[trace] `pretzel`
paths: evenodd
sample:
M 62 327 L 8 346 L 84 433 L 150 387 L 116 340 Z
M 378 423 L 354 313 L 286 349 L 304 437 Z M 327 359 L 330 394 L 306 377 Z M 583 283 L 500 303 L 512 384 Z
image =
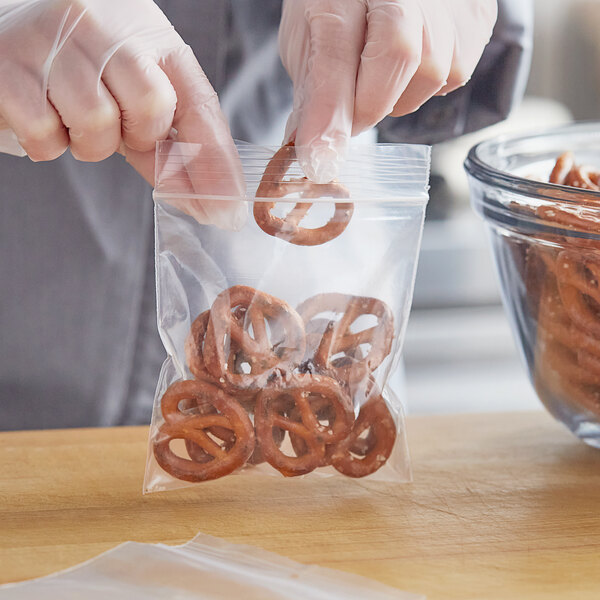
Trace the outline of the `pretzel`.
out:
M 217 426 L 206 429 L 210 435 L 220 441 L 220 445 L 227 451 L 231 449 L 235 443 L 235 434 L 229 429 Z M 185 445 L 191 459 L 197 462 L 205 462 L 211 458 L 202 448 L 193 442 L 186 440 Z M 265 462 L 259 439 L 255 432 L 255 441 L 253 453 L 247 461 L 247 464 L 256 465 Z M 273 428 L 272 434 L 274 443 L 279 447 L 282 443 L 285 436 L 285 432 L 277 428 Z M 254 410 L 254 403 L 246 403 L 246 409 L 249 417 L 251 417 Z
M 311 246 L 323 244 L 339 236 L 345 229 L 352 217 L 353 203 L 335 203 L 334 215 L 324 226 L 310 229 L 301 227 L 300 223 L 312 206 L 312 203 L 297 202 L 285 218 L 276 217 L 271 212 L 276 202 L 255 201 L 253 211 L 256 222 L 261 229 L 267 233 L 296 245 Z M 294 142 L 290 142 L 278 150 L 268 164 L 256 192 L 256 198 L 282 198 L 291 193 L 299 193 L 302 199 L 326 197 L 341 198 L 349 198 L 349 191 L 339 183 L 316 184 L 305 178 L 301 178 L 284 181 L 285 175 L 296 157 Z
M 590 207 L 580 206 L 576 207 L 565 205 L 560 206 L 552 205 L 543 205 L 536 208 L 535 213 L 541 219 L 557 225 L 568 230 L 573 231 L 581 232 L 585 234 L 597 234 L 600 226 L 600 220 L 598 216 L 598 211 Z M 600 246 L 598 240 L 593 238 L 571 236 L 567 238 L 563 235 L 549 234 L 545 234 L 541 239 L 547 239 L 549 242 L 563 246 L 598 249 Z
M 568 345 L 557 343 L 555 338 L 547 337 L 542 332 L 538 338 L 540 351 L 537 362 L 539 368 L 550 368 L 561 381 L 570 381 L 578 385 L 591 386 L 600 386 L 600 369 L 590 369 L 589 367 L 595 357 L 591 354 Z M 594 363 L 593 367 L 600 366 Z
M 596 414 L 600 414 L 600 341 L 572 321 L 563 303 L 558 290 L 558 285 L 556 279 L 548 279 L 541 296 L 538 316 L 537 335 L 537 343 L 535 355 L 535 370 L 536 388 L 541 389 L 540 396 L 544 402 L 548 402 L 543 389 L 549 389 L 554 396 Z M 549 402 L 549 408 L 554 411 L 554 407 Z
M 306 347 L 304 357 L 304 361 L 312 361 L 313 358 L 321 342 L 322 337 L 328 326 L 329 326 L 330 320 L 326 318 L 315 318 L 305 323 L 305 331 Z
M 564 248 L 600 250 L 600 242 L 597 235 L 600 228 L 598 194 L 580 195 L 576 204 L 568 194 L 563 202 L 560 198 L 565 196 L 561 191 L 557 189 L 555 201 L 543 204 L 536 207 L 524 206 L 515 202 L 511 202 L 511 208 L 522 215 L 533 216 L 536 222 L 545 221 L 548 226 L 557 226 L 556 232 L 550 230 L 542 234 L 536 233 L 535 239 L 548 243 L 547 249 L 558 246 Z M 595 192 L 600 191 L 600 172 L 596 172 L 589 168 L 575 165 L 573 153 L 567 152 L 559 156 L 549 178 L 550 183 L 579 188 Z M 563 235 L 559 234 L 561 229 L 568 231 Z M 536 243 L 536 250 L 541 252 L 541 247 Z
M 547 268 L 546 283 L 540 299 L 538 318 L 538 337 L 535 360 L 535 370 L 538 387 L 548 387 L 556 397 L 600 416 L 600 280 L 600 244 L 597 238 L 600 224 L 597 195 L 591 193 L 576 204 L 572 202 L 541 206 L 535 210 L 537 216 L 577 233 L 548 236 L 552 245 L 563 249 L 537 252 Z M 572 153 L 564 153 L 557 160 L 549 179 L 551 183 L 580 188 L 596 192 L 600 191 L 600 174 L 587 167 L 577 166 Z
M 249 287 L 239 285 L 231 287 L 217 296 L 210 311 L 204 341 L 203 360 L 207 371 L 218 380 L 239 389 L 256 390 L 265 385 L 269 379 L 276 375 L 287 374 L 294 370 L 303 357 L 305 347 L 304 326 L 302 320 L 295 310 L 284 301 Z M 245 373 L 231 358 L 236 356 L 249 367 L 249 372 Z M 282 338 L 275 340 L 274 333 Z M 239 314 L 246 314 L 242 321 Z M 252 337 L 248 330 L 252 327 Z M 265 320 L 269 326 L 268 332 Z
M 190 332 L 187 337 L 184 344 L 184 350 L 188 367 L 196 379 L 212 381 L 217 381 L 206 368 L 204 360 L 204 343 L 209 317 L 210 310 L 207 310 L 202 313 L 193 321 Z
M 363 477 L 373 473 L 383 466 L 391 454 L 396 440 L 396 425 L 385 401 L 373 382 L 373 391 L 369 395 L 368 399 L 361 407 L 358 417 L 353 425 L 351 433 L 344 439 L 331 447 L 327 451 L 327 461 L 339 472 L 350 477 Z M 363 437 L 366 431 L 367 435 Z
M 392 310 L 382 301 L 374 298 L 348 295 L 337 293 L 328 293 L 314 296 L 301 303 L 297 309 L 305 324 L 305 328 L 310 330 L 314 321 L 321 321 L 317 316 L 323 313 L 333 313 L 340 315 L 336 321 L 329 321 L 313 358 L 316 367 L 325 371 L 337 373 L 337 378 L 346 381 L 360 381 L 377 368 L 390 352 L 394 333 Z M 362 357 L 356 358 L 349 370 L 347 362 L 343 367 L 343 372 L 331 362 L 339 354 L 355 358 L 362 345 L 369 345 L 369 349 Z M 355 332 L 351 332 L 351 327 L 356 320 L 363 315 L 374 315 L 378 321 L 377 325 Z
M 171 385 L 166 391 L 161 400 L 161 409 L 164 422 L 159 428 L 153 443 L 153 452 L 158 463 L 166 472 L 179 479 L 192 482 L 199 482 L 218 478 L 228 474 L 245 464 L 253 452 L 255 443 L 254 429 L 246 413 L 239 403 L 217 387 L 206 381 L 180 381 Z M 197 445 L 196 460 L 183 458 L 175 454 L 170 447 L 170 441 L 180 439 Z M 220 431 L 229 431 L 235 438 L 232 444 L 219 445 L 206 433 L 216 429 Z
M 567 176 L 575 164 L 573 154 L 570 152 L 565 152 L 559 156 L 549 176 L 549 182 L 551 183 L 564 185 Z
M 568 315 L 579 327 L 595 336 L 600 338 L 600 258 L 567 251 L 563 251 L 558 256 L 556 264 L 556 274 L 561 300 Z
M 256 437 L 256 442 L 254 451 L 247 464 L 253 465 L 257 465 L 266 462 L 266 458 L 265 458 L 261 443 L 258 437 Z M 273 428 L 273 435 L 272 440 L 276 447 L 280 448 L 283 442 L 285 435 L 285 431 L 278 428 Z
M 335 422 L 335 412 L 332 408 L 331 404 L 327 399 L 319 397 L 311 398 L 310 405 L 312 411 L 321 425 L 325 423 L 328 428 Z M 307 444 L 303 438 L 290 431 L 289 434 L 291 444 L 293 450 L 298 457 L 304 456 L 308 451 Z M 298 408 L 291 405 L 288 409 L 288 415 L 291 420 L 297 422 L 301 422 L 301 414 Z M 317 467 L 326 467 L 329 463 L 327 456 L 327 445 L 325 451 Z
M 219 427 L 212 427 L 207 430 L 213 438 L 217 438 L 221 442 L 221 446 L 228 451 L 232 448 L 235 442 L 235 435 L 229 430 Z M 206 462 L 212 458 L 199 446 L 196 443 L 186 440 L 185 445 L 191 459 L 197 462 Z M 253 452 L 245 464 L 253 465 L 257 465 L 265 462 L 265 460 L 259 439 L 255 431 L 255 443 Z M 280 448 L 286 433 L 278 428 L 273 428 L 273 442 Z
M 196 379 L 208 381 L 220 387 L 229 394 L 234 396 L 243 404 L 248 403 L 253 404 L 252 400 L 257 392 L 252 389 L 242 389 L 229 384 L 223 379 L 222 381 L 211 374 L 206 367 L 204 359 L 204 344 L 209 318 L 210 311 L 208 310 L 199 315 L 192 324 L 190 332 L 185 341 L 184 347 L 186 359 L 189 368 Z M 227 368 L 230 373 L 243 374 L 243 364 L 247 362 L 246 358 L 232 340 L 230 347 Z M 246 312 L 238 310 L 233 312 L 232 318 L 236 319 L 238 323 L 243 323 L 243 316 Z
M 549 343 L 542 337 L 538 346 L 535 369 L 537 387 L 548 387 L 554 395 L 560 397 L 564 401 L 578 406 L 596 415 L 600 414 L 600 376 L 598 359 L 580 351 L 575 353 L 570 347 Z M 544 395 L 540 394 L 543 401 Z M 592 363 L 586 362 L 591 359 Z M 591 370 L 590 366 L 596 370 Z
M 388 459 L 394 446 L 396 435 L 396 426 L 392 416 L 372 377 L 369 382 L 369 391 L 365 394 L 366 400 L 360 409 L 359 415 L 352 428 L 351 432 L 343 439 L 336 443 L 326 445 L 325 455 L 318 466 L 332 465 L 340 472 L 351 477 L 361 477 L 369 475 L 379 469 Z M 331 422 L 332 416 L 331 407 L 321 400 L 317 400 L 311 407 L 320 422 L 326 421 Z M 307 451 L 307 446 L 303 439 L 290 432 L 292 446 L 297 456 L 303 456 Z
M 285 388 L 266 388 L 257 395 L 255 421 L 256 432 L 260 441 L 265 460 L 285 476 L 295 476 L 308 473 L 321 465 L 325 455 L 325 444 L 338 442 L 343 439 L 350 433 L 354 417 L 351 401 L 336 381 L 328 377 L 317 375 L 299 375 L 292 384 Z M 287 431 L 303 441 L 305 450 L 302 455 L 288 456 L 278 447 L 273 438 L 273 428 Z M 320 423 L 317 411 L 321 409 L 324 402 L 328 402 L 331 419 L 327 425 Z
M 574 155 L 570 152 L 565 152 L 558 158 L 549 178 L 549 182 L 552 183 L 596 191 L 600 191 L 599 182 L 600 173 L 596 172 L 589 167 L 575 165 Z

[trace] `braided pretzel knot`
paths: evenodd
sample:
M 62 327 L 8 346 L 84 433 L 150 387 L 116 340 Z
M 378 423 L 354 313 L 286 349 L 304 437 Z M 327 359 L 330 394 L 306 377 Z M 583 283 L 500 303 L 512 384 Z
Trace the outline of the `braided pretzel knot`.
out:
M 335 203 L 334 214 L 326 224 L 318 228 L 300 228 L 300 223 L 311 207 L 313 203 L 297 202 L 284 219 L 274 216 L 271 212 L 276 202 L 255 201 L 253 210 L 255 219 L 259 227 L 267 233 L 297 245 L 311 246 L 323 244 L 339 236 L 345 229 L 351 218 L 353 211 L 353 203 Z M 284 181 L 284 177 L 296 157 L 294 143 L 291 142 L 278 150 L 268 164 L 256 192 L 256 198 L 282 198 L 291 193 L 299 193 L 302 199 L 326 197 L 341 198 L 349 198 L 349 191 L 339 183 L 316 184 L 305 178 L 301 178 Z
M 304 324 L 296 311 L 284 301 L 247 286 L 238 285 L 227 289 L 217 296 L 210 311 L 204 339 L 203 359 L 205 368 L 213 377 L 238 389 L 255 391 L 264 386 L 273 375 L 291 373 L 302 359 L 305 347 Z M 250 372 L 242 372 L 239 361 L 246 363 Z
M 159 465 L 166 471 L 176 478 L 192 482 L 199 482 L 218 478 L 228 474 L 245 464 L 252 454 L 255 443 L 254 429 L 245 411 L 238 402 L 217 387 L 207 381 L 177 381 L 167 389 L 161 400 L 161 410 L 165 422 L 160 426 L 153 442 L 154 455 Z M 196 459 L 190 455 L 191 460 L 176 455 L 170 447 L 170 442 L 177 439 L 185 440 L 188 449 L 193 448 Z M 232 442 L 221 445 L 208 435 L 211 430 L 220 432 Z
M 322 329 L 323 319 L 317 316 L 324 313 L 333 313 L 339 318 L 328 321 L 312 359 L 317 369 L 334 374 L 339 380 L 348 383 L 355 383 L 363 380 L 378 367 L 390 352 L 394 334 L 393 315 L 387 304 L 375 298 L 355 296 L 336 293 L 328 293 L 314 296 L 304 301 L 297 309 L 305 324 L 306 330 L 313 331 L 316 323 Z M 378 324 L 356 332 L 351 331 L 352 326 L 360 317 L 370 315 L 376 317 Z M 334 358 L 340 354 L 353 360 L 336 362 Z M 369 345 L 368 351 L 364 353 L 360 350 L 363 345 Z
M 322 464 L 325 456 L 325 444 L 338 442 L 343 439 L 350 433 L 354 417 L 351 401 L 337 382 L 329 377 L 303 375 L 297 377 L 294 383 L 284 388 L 267 388 L 260 392 L 256 400 L 255 426 L 265 460 L 286 476 L 295 476 L 308 473 Z M 299 456 L 289 456 L 284 453 L 274 439 L 273 432 L 277 429 L 289 432 L 304 442 L 305 452 Z M 331 416 L 328 423 L 324 424 L 320 422 L 318 413 L 326 403 Z

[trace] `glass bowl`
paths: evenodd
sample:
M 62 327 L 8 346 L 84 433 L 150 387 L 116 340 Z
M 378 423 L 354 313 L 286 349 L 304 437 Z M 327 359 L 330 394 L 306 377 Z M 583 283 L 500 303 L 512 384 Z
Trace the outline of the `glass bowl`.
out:
M 590 165 L 600 172 L 600 122 L 571 125 L 532 135 L 505 136 L 480 143 L 471 149 L 465 162 L 474 209 L 484 220 L 489 235 L 505 308 L 522 357 L 538 396 L 550 413 L 586 443 L 600 448 L 600 192 L 546 183 L 559 155 L 566 151 L 574 152 L 576 164 Z

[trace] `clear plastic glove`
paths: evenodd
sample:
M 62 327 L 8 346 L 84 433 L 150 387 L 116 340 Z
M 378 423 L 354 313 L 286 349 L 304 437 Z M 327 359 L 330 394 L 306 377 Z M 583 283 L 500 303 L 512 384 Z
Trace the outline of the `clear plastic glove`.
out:
M 155 140 L 171 138 L 184 142 L 200 142 L 210 147 L 216 169 L 232 172 L 226 188 L 209 192 L 240 197 L 244 188 L 239 160 L 216 94 L 192 53 L 153 0 L 0 0 L 0 129 L 9 128 L 14 134 L 3 132 L 0 136 L 0 151 L 19 154 L 19 144 L 33 161 L 51 160 L 58 157 L 69 147 L 74 157 L 84 161 L 100 161 L 118 151 L 153 185 L 154 179 Z M 234 206 L 216 202 L 208 206 L 197 201 L 180 207 L 201 221 L 229 227 L 231 217 L 239 223 L 239 214 L 231 215 Z M 182 173 L 190 192 L 203 193 L 203 183 L 186 174 Z M 223 149 L 217 157 L 214 151 L 216 147 Z
M 445 94 L 465 84 L 469 79 L 491 35 L 497 15 L 497 0 L 284 0 L 279 42 L 282 60 L 294 83 L 294 108 L 287 125 L 286 140 L 295 135 L 299 161 L 307 176 L 316 182 L 325 183 L 335 178 L 347 147 L 349 138 L 375 125 L 386 116 L 401 116 L 415 111 L 432 96 Z

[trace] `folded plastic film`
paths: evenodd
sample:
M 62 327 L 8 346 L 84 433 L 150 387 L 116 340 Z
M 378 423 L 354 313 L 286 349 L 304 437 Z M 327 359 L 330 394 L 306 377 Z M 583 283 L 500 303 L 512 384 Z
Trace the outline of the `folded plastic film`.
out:
M 27 582 L 0 586 L 0 600 L 80 600 L 84 598 L 88 600 L 144 600 L 164 598 L 183 600 L 228 600 L 232 598 L 251 600 L 361 600 L 423 600 L 424 596 L 400 591 L 363 577 L 312 565 L 303 565 L 275 554 L 250 546 L 232 544 L 221 539 L 201 534 L 186 544 L 179 546 L 127 542 L 87 562 L 62 572 Z

